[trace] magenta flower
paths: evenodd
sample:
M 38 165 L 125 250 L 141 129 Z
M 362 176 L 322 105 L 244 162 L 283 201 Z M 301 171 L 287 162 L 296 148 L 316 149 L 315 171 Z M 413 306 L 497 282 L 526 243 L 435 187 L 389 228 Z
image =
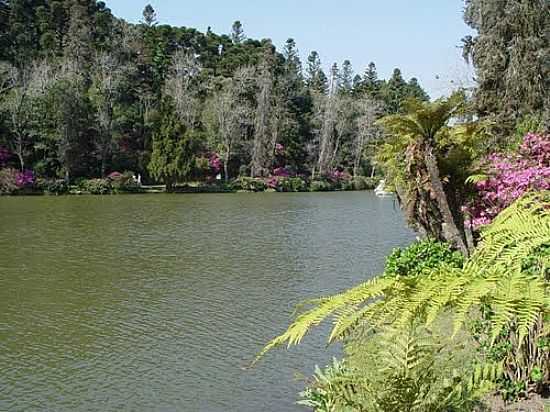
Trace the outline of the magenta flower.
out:
M 487 157 L 485 164 L 488 178 L 475 184 L 476 197 L 463 209 L 469 217 L 466 223 L 475 228 L 489 224 L 497 214 L 527 192 L 533 190 L 550 190 L 550 135 L 542 135 L 530 133 L 525 136 L 517 152 L 512 154 L 499 154 L 495 153 Z
M 214 153 L 209 156 L 209 166 L 214 174 L 218 174 L 221 170 L 222 166 L 222 162 L 218 154 Z
M 20 188 L 32 186 L 34 184 L 35 176 L 34 178 L 34 173 L 30 170 L 26 170 L 22 172 L 18 172 L 16 175 L 15 182 L 16 186 Z
M 291 173 L 285 168 L 284 167 L 280 167 L 275 169 L 274 169 L 272 174 L 273 176 L 282 177 L 290 177 Z

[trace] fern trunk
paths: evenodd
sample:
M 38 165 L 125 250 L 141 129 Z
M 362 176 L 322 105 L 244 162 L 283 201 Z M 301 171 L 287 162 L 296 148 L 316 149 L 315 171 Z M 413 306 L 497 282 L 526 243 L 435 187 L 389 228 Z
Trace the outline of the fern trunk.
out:
M 466 256 L 469 256 L 469 249 L 467 245 L 465 231 L 459 229 L 459 225 L 455 222 L 455 216 L 451 210 L 450 203 L 441 180 L 438 164 L 431 145 L 427 144 L 424 150 L 424 159 L 431 183 L 432 194 L 436 201 L 442 218 L 442 233 L 446 241 L 452 244 Z M 460 228 L 464 226 L 461 221 Z

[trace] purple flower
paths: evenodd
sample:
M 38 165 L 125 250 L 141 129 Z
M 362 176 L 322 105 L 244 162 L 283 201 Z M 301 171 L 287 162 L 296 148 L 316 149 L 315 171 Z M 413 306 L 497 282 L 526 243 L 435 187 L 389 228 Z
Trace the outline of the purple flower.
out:
M 287 169 L 283 167 L 279 167 L 279 168 L 274 169 L 272 174 L 273 176 L 282 177 L 290 177 L 291 174 L 290 173 Z
M 277 188 L 279 184 L 279 178 L 276 176 L 272 176 L 266 180 L 266 184 L 268 188 L 274 189 L 278 189 Z
M 218 174 L 221 170 L 222 166 L 222 162 L 218 154 L 214 153 L 209 156 L 209 166 L 214 174 Z
M 17 187 L 21 188 L 26 187 L 32 186 L 34 183 L 35 178 L 34 175 L 33 171 L 29 170 L 25 170 L 25 171 L 17 173 L 15 181 Z

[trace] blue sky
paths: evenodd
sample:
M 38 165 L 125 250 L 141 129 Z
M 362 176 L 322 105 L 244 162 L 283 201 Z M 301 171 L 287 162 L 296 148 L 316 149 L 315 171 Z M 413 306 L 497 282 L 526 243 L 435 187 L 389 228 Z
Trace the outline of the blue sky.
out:
M 362 72 L 370 61 L 376 62 L 381 77 L 388 77 L 396 66 L 401 68 L 405 78 L 417 77 L 433 98 L 449 93 L 453 82 L 467 82 L 471 77 L 471 70 L 463 62 L 458 47 L 463 36 L 470 33 L 462 18 L 463 0 L 350 0 L 346 1 L 312 0 L 273 0 L 269 1 L 235 0 L 209 0 L 205 1 L 189 0 L 149 0 L 157 12 L 159 22 L 179 26 L 193 27 L 205 32 L 209 25 L 216 33 L 228 33 L 234 20 L 241 20 L 246 35 L 252 38 L 271 38 L 278 49 L 290 37 L 294 38 L 304 60 L 311 50 L 318 50 L 325 67 L 329 67 L 333 62 L 351 61 L 356 72 Z M 140 0 L 105 0 L 115 15 L 132 22 L 140 21 L 143 8 L 148 2 Z

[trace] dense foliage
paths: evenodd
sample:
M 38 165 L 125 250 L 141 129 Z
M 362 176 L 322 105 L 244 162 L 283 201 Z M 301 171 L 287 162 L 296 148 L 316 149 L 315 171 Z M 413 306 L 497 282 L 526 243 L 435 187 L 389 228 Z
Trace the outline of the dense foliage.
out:
M 475 105 L 480 115 L 491 117 L 494 121 L 494 127 L 499 130 L 498 141 L 506 142 L 507 136 L 506 131 L 512 130 L 517 120 L 526 115 L 536 115 L 544 118 L 548 127 L 550 123 L 550 38 L 547 33 L 550 22 L 550 3 L 546 0 L 465 0 L 464 20 L 476 33 L 464 38 L 464 56 L 475 66 L 476 74 Z
M 549 331 L 547 325 L 550 314 L 549 300 L 550 280 L 548 276 L 550 236 L 550 192 L 539 192 L 522 198 L 503 211 L 482 235 L 482 241 L 470 258 L 460 267 L 445 264 L 408 276 L 383 275 L 340 294 L 310 302 L 313 307 L 303 310 L 285 333 L 271 342 L 264 351 L 285 343 L 298 344 L 311 328 L 330 318 L 334 319 L 329 341 L 343 340 L 350 352 L 345 361 L 350 373 L 340 371 L 340 376 L 330 380 L 329 396 L 337 402 L 331 410 L 340 410 L 338 405 L 352 405 L 352 410 L 381 411 L 410 410 L 470 410 L 461 408 L 481 399 L 482 395 L 495 388 L 522 387 L 524 397 L 534 392 L 543 393 L 550 388 L 550 368 L 548 345 Z M 453 359 L 454 348 L 473 346 L 476 340 L 481 355 L 468 351 L 457 365 Z M 306 397 L 309 402 L 319 401 L 319 394 L 327 390 L 326 382 L 319 385 L 322 392 L 307 392 Z M 449 337 L 453 331 L 453 338 L 440 346 L 452 353 L 436 348 L 442 336 Z M 440 376 L 441 369 L 431 370 L 432 365 L 440 361 L 446 370 Z M 493 356 L 502 342 L 508 345 L 500 356 Z M 391 388 L 405 396 L 383 396 Z M 478 321 L 484 324 L 471 335 L 469 326 L 476 326 Z
M 429 239 L 421 241 L 416 242 L 404 249 L 395 249 L 387 258 L 384 273 L 388 275 L 401 276 L 416 276 L 426 271 L 431 271 L 436 269 L 442 265 L 446 265 L 457 268 L 462 266 L 465 257 L 459 252 L 452 250 L 449 244 L 439 242 Z
M 0 166 L 33 171 L 38 176 L 50 179 L 63 178 L 68 184 L 81 177 L 104 178 L 113 171 L 131 170 L 149 183 L 164 182 L 170 190 L 176 183 L 191 179 L 208 180 L 219 173 L 227 180 L 241 176 L 269 178 L 277 168 L 286 167 L 292 176 L 299 174 L 324 178 L 336 171 L 346 171 L 355 176 L 370 175 L 369 146 L 382 135 L 374 123 L 382 114 L 400 112 L 402 101 L 408 97 L 428 98 L 416 80 L 406 81 L 398 68 L 387 81 L 378 78 L 375 64 L 370 64 L 364 76 L 354 74 L 351 62 L 333 65 L 329 74 L 324 73 L 318 52 L 311 52 L 306 64 L 302 66 L 294 39 L 289 39 L 282 50 L 276 50 L 269 39 L 257 40 L 246 37 L 241 22 L 235 22 L 229 35 L 160 24 L 152 6 L 145 7 L 141 24 L 130 24 L 113 16 L 105 3 L 92 0 L 0 0 Z M 219 158 L 216 168 L 204 167 L 204 159 Z

